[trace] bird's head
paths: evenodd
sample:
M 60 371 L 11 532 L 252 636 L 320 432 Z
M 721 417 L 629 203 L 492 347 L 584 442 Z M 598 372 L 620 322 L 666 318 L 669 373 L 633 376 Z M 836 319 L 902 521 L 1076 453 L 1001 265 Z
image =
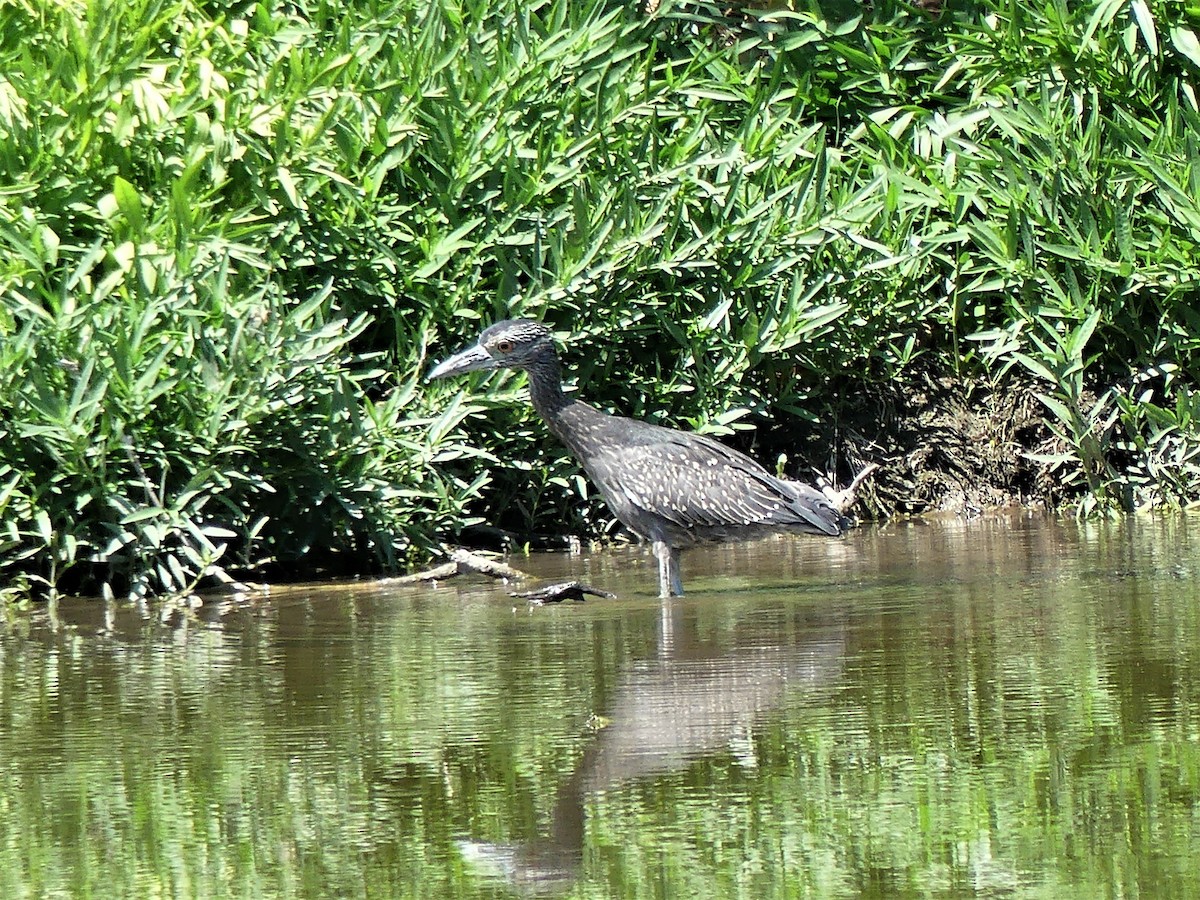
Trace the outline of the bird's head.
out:
M 501 368 L 528 369 L 537 361 L 554 352 L 551 331 L 541 323 L 526 319 L 500 321 L 484 330 L 475 344 L 438 363 L 429 373 L 427 379 L 432 380 L 475 371 L 493 370 Z

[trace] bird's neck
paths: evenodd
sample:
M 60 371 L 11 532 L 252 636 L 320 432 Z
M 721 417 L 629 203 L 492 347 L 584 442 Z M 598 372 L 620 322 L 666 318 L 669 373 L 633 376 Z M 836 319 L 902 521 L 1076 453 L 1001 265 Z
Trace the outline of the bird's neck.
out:
M 532 405 L 546 423 L 550 431 L 579 458 L 581 449 L 577 441 L 581 415 L 585 417 L 596 413 L 590 406 L 566 395 L 562 390 L 560 365 L 557 356 L 537 360 L 528 370 L 528 380 Z
M 561 368 L 557 355 L 550 354 L 534 361 L 527 370 L 531 402 L 537 412 L 549 422 L 555 421 L 562 410 L 573 402 L 563 393 L 561 379 Z
M 555 355 L 537 360 L 527 370 L 532 405 L 546 423 L 548 428 L 587 469 L 590 457 L 597 448 L 596 443 L 603 421 L 611 418 L 588 404 L 568 396 L 562 391 L 560 363 Z

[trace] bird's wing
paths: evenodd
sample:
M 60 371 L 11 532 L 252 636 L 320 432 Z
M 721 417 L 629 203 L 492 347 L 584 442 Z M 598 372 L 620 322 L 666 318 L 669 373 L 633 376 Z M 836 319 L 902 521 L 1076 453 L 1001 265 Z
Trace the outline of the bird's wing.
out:
M 590 472 L 606 495 L 611 491 L 637 509 L 663 517 L 684 529 L 756 525 L 805 526 L 833 536 L 842 533 L 842 517 L 821 493 L 806 486 L 777 480 L 753 460 L 714 440 L 702 436 L 657 429 L 648 439 L 597 454 L 591 461 Z

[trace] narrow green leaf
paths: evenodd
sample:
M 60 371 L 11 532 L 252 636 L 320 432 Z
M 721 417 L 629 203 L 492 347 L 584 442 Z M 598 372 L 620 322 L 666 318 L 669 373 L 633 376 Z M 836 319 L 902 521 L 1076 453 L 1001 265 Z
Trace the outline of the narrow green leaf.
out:
M 1159 46 L 1154 18 L 1145 0 L 1132 0 L 1131 9 L 1150 55 L 1157 57 L 1159 53 Z
M 307 210 L 307 205 L 296 185 L 295 179 L 288 168 L 284 166 L 278 166 L 276 170 L 277 181 L 291 205 L 298 210 Z
M 45 509 L 39 509 L 35 515 L 34 522 L 36 533 L 42 540 L 45 545 L 49 546 L 53 543 L 54 531 L 49 515 Z
M 1172 43 L 1179 52 L 1196 67 L 1200 69 L 1200 41 L 1192 29 L 1181 26 L 1174 26 L 1171 30 Z
M 1078 326 L 1072 331 L 1069 337 L 1068 352 L 1073 358 L 1081 358 L 1086 347 L 1092 336 L 1101 316 L 1101 311 L 1096 309 Z
M 1074 428 L 1077 418 L 1066 405 L 1057 399 L 1045 394 L 1038 394 L 1038 398 L 1056 417 L 1062 423 L 1072 428 L 1072 435 L 1074 432 Z
M 125 218 L 133 231 L 140 233 L 143 229 L 144 225 L 142 200 L 138 192 L 130 182 L 118 175 L 113 180 L 113 194 L 117 207 Z
M 1111 23 L 1119 11 L 1125 4 L 1126 0 L 1103 0 L 1095 8 L 1079 44 L 1078 58 L 1091 43 L 1094 36 L 1100 29 L 1105 28 Z
M 143 507 L 127 514 L 120 519 L 120 524 L 125 525 L 130 525 L 149 520 L 160 518 L 164 513 L 163 509 L 156 507 Z
M 1018 362 L 1036 376 L 1049 382 L 1057 384 L 1059 380 L 1052 371 L 1039 361 L 1024 353 L 1014 353 L 1013 356 Z

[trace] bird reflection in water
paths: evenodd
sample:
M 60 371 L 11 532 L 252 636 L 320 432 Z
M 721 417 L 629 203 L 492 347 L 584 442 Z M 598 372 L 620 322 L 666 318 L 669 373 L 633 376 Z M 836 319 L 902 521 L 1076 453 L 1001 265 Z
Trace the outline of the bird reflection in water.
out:
M 820 623 L 779 637 L 791 642 L 771 644 L 756 633 L 756 640 L 716 655 L 696 655 L 694 647 L 686 655 L 666 646 L 657 658 L 636 663 L 622 678 L 606 715 L 607 721 L 557 794 L 546 836 L 521 845 L 500 845 L 465 840 L 460 843 L 461 854 L 481 873 L 502 877 L 509 885 L 529 895 L 551 895 L 567 891 L 582 874 L 585 833 L 585 804 L 589 797 L 644 779 L 676 772 L 705 757 L 744 747 L 746 736 L 787 703 L 814 702 L 832 692 L 842 675 L 846 644 L 840 626 Z M 688 624 L 675 622 L 674 639 L 682 646 Z

